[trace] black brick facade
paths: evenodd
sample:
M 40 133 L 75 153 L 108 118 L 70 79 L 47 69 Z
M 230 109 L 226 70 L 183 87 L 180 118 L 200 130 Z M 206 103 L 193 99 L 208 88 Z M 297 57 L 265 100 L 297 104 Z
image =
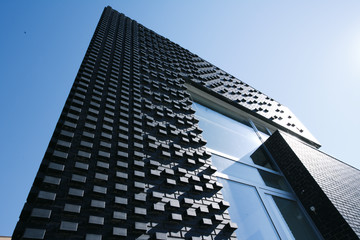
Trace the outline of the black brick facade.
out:
M 214 175 L 216 169 L 211 164 L 210 155 L 206 150 L 206 141 L 202 137 L 191 105 L 192 101 L 186 89 L 186 84 L 194 86 L 282 130 L 287 131 L 317 147 L 321 146 L 316 140 L 287 108 L 274 100 L 176 44 L 108 7 L 103 13 L 70 92 L 14 232 L 13 239 L 86 239 L 90 240 L 111 239 L 235 239 L 236 224 L 231 222 L 227 209 L 229 205 L 223 198 L 220 185 Z M 312 217 L 326 239 L 351 239 L 351 228 L 331 204 L 319 187 L 306 169 L 302 168 L 299 160 L 283 169 L 294 174 L 293 185 L 297 194 L 302 191 L 301 186 L 308 186 L 304 193 L 313 192 L 312 199 L 301 199 L 308 210 L 311 202 L 320 199 L 326 211 L 321 212 L 321 205 L 315 207 L 318 215 Z M 278 133 L 266 143 L 270 150 L 279 146 L 279 151 L 273 151 L 275 159 L 279 158 L 278 153 L 283 152 L 282 158 L 296 158 L 295 154 L 277 143 Z M 350 238 L 337 238 L 338 234 Z M 333 219 L 329 225 L 327 219 Z
M 191 71 L 189 64 L 195 56 L 177 45 L 158 35 L 108 7 L 104 10 L 65 105 L 28 197 L 13 235 L 13 239 L 33 238 L 38 239 L 116 239 L 120 238 L 137 239 L 227 239 L 236 238 L 234 232 L 237 225 L 231 222 L 227 209 L 229 205 L 223 198 L 220 191 L 222 187 L 213 175 L 215 169 L 211 166 L 210 155 L 205 148 L 206 141 L 202 139 L 189 95 L 186 91 L 185 82 L 180 74 Z
M 292 187 L 298 197 L 320 231 L 325 239 L 334 240 L 349 239 L 357 239 L 360 235 L 360 171 L 295 139 L 285 134 L 276 131 L 265 143 L 265 145 L 273 157 Z

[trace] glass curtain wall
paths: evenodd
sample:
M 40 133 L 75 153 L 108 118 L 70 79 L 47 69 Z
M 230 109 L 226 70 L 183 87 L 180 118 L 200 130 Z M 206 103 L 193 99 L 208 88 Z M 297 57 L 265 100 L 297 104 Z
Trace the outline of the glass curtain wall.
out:
M 269 136 L 265 127 L 261 127 L 262 131 L 259 131 L 251 121 L 238 122 L 234 120 L 197 103 L 193 103 L 193 107 L 196 111 L 196 115 L 199 120 L 199 126 L 203 131 L 202 135 L 207 141 L 208 150 L 212 153 L 212 163 L 218 169 L 217 177 L 224 187 L 222 191 L 224 199 L 230 203 L 229 213 L 231 218 L 238 226 L 236 233 L 238 239 L 256 240 L 261 239 L 293 239 L 300 240 L 322 239 L 300 207 L 284 178 L 275 166 L 265 149 L 260 146 Z

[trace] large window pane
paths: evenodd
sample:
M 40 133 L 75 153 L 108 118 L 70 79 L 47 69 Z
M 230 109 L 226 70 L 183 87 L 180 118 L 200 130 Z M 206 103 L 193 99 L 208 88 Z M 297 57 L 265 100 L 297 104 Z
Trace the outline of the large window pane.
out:
M 282 177 L 278 175 L 274 174 L 252 167 L 248 166 L 244 164 L 227 159 L 217 155 L 213 154 L 212 157 L 212 162 L 215 167 L 221 172 L 230 176 L 243 179 L 252 182 L 252 183 L 272 187 L 287 191 L 289 190 Z
M 269 203 L 276 216 L 287 239 L 306 240 L 318 239 L 318 238 L 302 212 L 295 201 L 290 200 L 279 197 L 266 194 L 266 197 Z
M 194 107 L 196 111 L 196 116 L 200 119 L 199 126 L 203 131 L 203 135 L 204 139 L 208 141 L 208 147 L 221 152 L 237 157 L 241 158 L 247 155 L 251 152 L 255 150 L 261 143 L 258 137 L 252 128 L 216 112 L 199 104 L 194 103 Z
M 259 147 L 261 144 L 259 137 L 253 129 L 247 123 L 237 121 L 216 112 L 195 102 L 193 106 L 196 111 L 196 115 L 199 119 L 199 125 L 203 132 L 203 137 L 208 142 L 207 147 L 213 149 L 212 164 L 217 167 L 218 171 L 229 176 L 230 180 L 218 177 L 218 181 L 224 185 L 222 191 L 225 200 L 230 202 L 229 212 L 232 221 L 236 222 L 239 227 L 236 231 L 238 239 L 254 240 L 263 239 L 293 239 L 297 240 L 308 239 L 318 239 L 311 226 L 301 211 L 296 201 L 286 199 L 274 195 L 280 195 L 280 192 L 273 189 L 265 188 L 265 186 L 282 190 L 287 191 L 289 196 L 292 195 L 283 177 L 269 170 L 278 171 L 271 158 L 263 147 Z M 260 132 L 258 133 L 263 141 L 268 138 L 267 129 L 255 123 L 255 125 Z M 237 159 L 237 161 L 230 160 Z
M 255 240 L 275 240 L 279 238 L 267 213 L 255 188 L 253 187 L 220 178 L 218 179 L 224 186 L 222 192 L 226 200 L 230 202 L 229 213 L 232 221 L 237 223 L 238 227 L 236 234 L 238 239 Z

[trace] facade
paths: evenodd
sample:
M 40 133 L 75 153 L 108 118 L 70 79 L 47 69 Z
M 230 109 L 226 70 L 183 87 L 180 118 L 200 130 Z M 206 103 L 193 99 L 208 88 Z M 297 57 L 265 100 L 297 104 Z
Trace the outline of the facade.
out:
M 106 7 L 100 19 L 41 164 L 13 234 L 12 239 L 83 239 L 90 240 L 113 239 L 357 239 L 360 235 L 359 207 L 360 203 L 359 171 L 319 151 L 320 144 L 288 108 L 176 44 L 117 12 L 110 7 Z

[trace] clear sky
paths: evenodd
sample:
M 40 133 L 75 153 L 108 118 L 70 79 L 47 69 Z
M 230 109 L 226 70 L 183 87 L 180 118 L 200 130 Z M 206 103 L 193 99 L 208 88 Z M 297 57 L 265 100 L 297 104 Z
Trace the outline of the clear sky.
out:
M 360 162 L 358 153 L 360 129 L 360 0 L 333 1 L 329 0 L 282 1 L 196 0 L 151 1 L 123 0 L 110 1 L 68 0 L 37 1 L 3 0 L 0 4 L 0 93 L 1 114 L 0 121 L 1 166 L 0 171 L 0 235 L 11 235 L 16 223 L 79 67 L 104 7 L 109 5 L 147 27 L 175 42 L 280 102 L 291 109 L 323 146 L 321 150 L 360 169 Z

